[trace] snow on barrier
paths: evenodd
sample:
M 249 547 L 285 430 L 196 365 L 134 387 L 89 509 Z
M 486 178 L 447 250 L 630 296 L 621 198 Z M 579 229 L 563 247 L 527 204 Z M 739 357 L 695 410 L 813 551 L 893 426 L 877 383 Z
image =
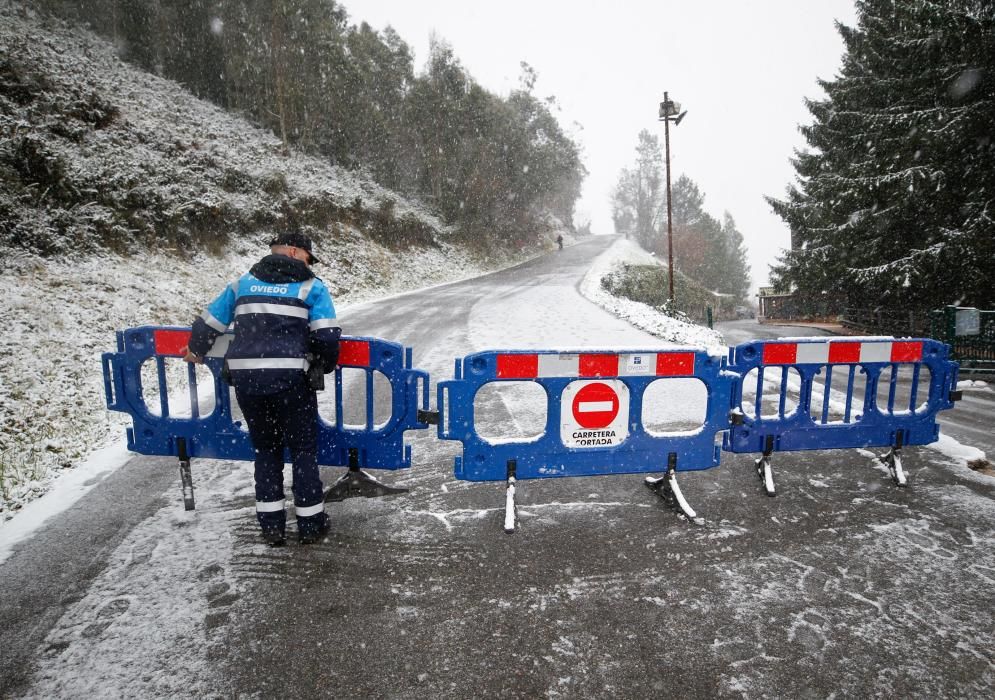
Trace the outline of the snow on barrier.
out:
M 731 391 L 737 377 L 725 371 L 726 359 L 693 347 L 660 351 L 486 351 L 456 359 L 455 378 L 438 384 L 439 438 L 463 442 L 463 456 L 455 458 L 455 477 L 467 481 L 507 481 L 505 529 L 510 532 L 515 528 L 514 493 L 516 479 L 601 475 L 665 471 L 665 476 L 645 481 L 690 518 L 696 517 L 677 487 L 675 471 L 707 469 L 719 465 L 720 448 L 715 435 L 728 427 Z M 521 436 L 483 430 L 474 407 L 489 404 L 488 415 L 502 414 L 507 417 L 499 422 L 508 427 L 530 415 L 533 428 Z M 487 394 L 488 385 L 517 383 L 522 391 Z M 698 403 L 698 415 L 686 415 L 688 403 Z M 689 401 L 697 393 L 698 402 Z
M 724 438 L 723 449 L 736 453 L 763 453 L 756 466 L 768 496 L 776 493 L 769 459 L 774 451 L 785 451 L 871 447 L 891 447 L 890 452 L 882 457 L 899 487 L 907 485 L 900 454 L 902 446 L 930 444 L 938 439 L 937 413 L 950 408 L 960 395 L 956 390 L 958 365 L 949 359 L 949 346 L 930 339 L 864 338 L 806 338 L 748 342 L 730 349 L 731 370 L 741 377 L 733 392 L 734 421 Z
M 190 328 L 144 326 L 117 332 L 117 352 L 102 354 L 106 402 L 109 409 L 130 414 L 134 425 L 127 429 L 128 449 L 145 455 L 178 456 L 186 509 L 194 508 L 190 459 L 196 457 L 253 461 L 254 452 L 232 391 L 222 378 L 223 357 L 232 336 L 221 336 L 201 365 L 185 363 L 181 358 L 190 337 Z M 377 338 L 345 337 L 340 342 L 339 368 L 334 372 L 334 393 L 319 400 L 318 464 L 348 466 L 350 471 L 329 490 L 325 500 L 340 500 L 351 495 L 378 496 L 404 491 L 385 486 L 360 468 L 396 470 L 411 467 L 411 448 L 403 443 L 404 431 L 428 428 L 428 379 L 427 373 L 411 368 L 411 349 Z

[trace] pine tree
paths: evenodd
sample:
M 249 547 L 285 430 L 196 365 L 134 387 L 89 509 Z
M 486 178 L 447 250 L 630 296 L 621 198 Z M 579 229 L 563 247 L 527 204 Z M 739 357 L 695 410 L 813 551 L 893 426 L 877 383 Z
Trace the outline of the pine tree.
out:
M 675 267 L 679 270 L 710 290 L 724 294 L 730 294 L 740 301 L 745 301 L 749 292 L 750 280 L 749 266 L 746 261 L 747 253 L 742 235 L 738 230 L 732 215 L 725 211 L 722 224 L 704 210 L 705 198 L 695 182 L 682 174 L 672 186 L 672 205 Z
M 722 226 L 722 233 L 725 240 L 724 246 L 726 254 L 723 264 L 722 277 L 717 288 L 720 292 L 732 294 L 739 300 L 745 301 L 748 297 L 750 286 L 750 267 L 747 261 L 747 251 L 743 235 L 739 232 L 732 215 L 725 211 Z
M 659 226 L 661 206 L 666 204 L 662 173 L 663 161 L 659 138 L 646 130 L 639 132 L 636 150 L 636 161 L 633 168 L 623 169 L 612 195 L 612 202 L 617 232 L 633 235 L 643 248 L 661 253 L 665 250 L 665 242 L 661 242 Z M 622 222 L 631 227 L 621 231 L 617 228 Z
M 794 288 L 802 305 L 840 310 L 844 306 L 925 310 L 949 303 L 994 306 L 995 300 L 995 139 L 995 6 L 983 0 L 860 0 L 856 28 L 837 25 L 846 46 L 840 75 L 831 81 L 820 81 L 827 98 L 806 102 L 815 122 L 801 129 L 810 149 L 795 155 L 796 183 L 782 200 L 767 200 L 792 230 L 792 249 L 771 269 L 775 283 L 783 289 Z

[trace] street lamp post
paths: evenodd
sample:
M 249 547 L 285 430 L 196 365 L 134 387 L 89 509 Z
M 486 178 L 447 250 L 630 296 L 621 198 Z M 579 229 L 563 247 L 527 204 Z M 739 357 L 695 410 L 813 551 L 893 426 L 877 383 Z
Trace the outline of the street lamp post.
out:
M 669 134 L 669 124 L 672 120 L 677 127 L 687 112 L 680 112 L 680 104 L 671 100 L 665 90 L 664 101 L 659 104 L 659 120 L 664 121 L 665 127 L 665 153 L 666 175 L 667 207 L 668 260 L 669 294 L 669 300 L 673 305 L 674 297 L 673 264 L 672 223 L 671 184 Z

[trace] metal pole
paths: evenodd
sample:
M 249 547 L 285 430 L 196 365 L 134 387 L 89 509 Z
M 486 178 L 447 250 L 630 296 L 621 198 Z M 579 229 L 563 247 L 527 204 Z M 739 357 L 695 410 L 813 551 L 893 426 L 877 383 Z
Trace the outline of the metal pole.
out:
M 668 259 L 669 297 L 671 304 L 673 304 L 674 298 L 673 263 L 672 224 L 671 185 L 670 159 L 669 140 L 669 123 L 670 119 L 669 106 L 665 108 L 664 123 L 665 121 L 665 149 L 667 204 Z M 668 94 L 665 90 L 664 97 L 664 104 L 669 105 L 669 99 Z

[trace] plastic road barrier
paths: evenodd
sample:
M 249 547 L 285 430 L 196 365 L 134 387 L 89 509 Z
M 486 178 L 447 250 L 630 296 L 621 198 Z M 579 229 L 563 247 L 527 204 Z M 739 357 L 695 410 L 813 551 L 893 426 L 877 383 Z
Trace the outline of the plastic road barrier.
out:
M 411 349 L 376 338 L 343 338 L 334 379 L 334 420 L 320 419 L 318 461 L 321 465 L 347 465 L 349 469 L 326 494 L 326 502 L 353 496 L 381 496 L 405 491 L 382 484 L 361 468 L 396 469 L 411 467 L 411 448 L 403 443 L 404 433 L 438 423 L 438 438 L 462 443 L 462 455 L 455 457 L 454 477 L 467 481 L 506 481 L 505 530 L 514 530 L 516 480 L 664 471 L 661 477 L 646 477 L 645 483 L 688 519 L 697 517 L 677 485 L 676 472 L 718 467 L 721 451 L 761 454 L 755 467 L 767 494 L 776 494 L 770 460 L 774 451 L 890 447 L 882 458 L 898 486 L 908 484 L 901 463 L 902 446 L 934 443 L 940 433 L 936 415 L 956 402 L 958 365 L 949 359 L 950 347 L 931 339 L 865 338 L 805 338 L 747 342 L 731 349 L 728 357 L 714 356 L 699 348 L 670 348 L 663 350 L 514 350 L 478 352 L 456 360 L 454 378 L 437 385 L 437 413 L 428 410 L 429 375 L 411 367 Z M 253 450 L 232 395 L 222 378 L 223 357 L 231 336 L 221 336 L 201 368 L 180 361 L 190 328 L 145 326 L 117 332 L 117 352 L 102 355 L 107 408 L 131 414 L 134 426 L 128 429 L 128 449 L 147 455 L 173 455 L 179 459 L 185 506 L 194 507 L 190 460 L 194 457 L 253 460 Z M 679 413 L 700 396 L 701 415 L 662 420 L 660 414 Z M 531 420 L 533 435 L 493 434 L 484 429 L 520 427 Z M 358 426 L 345 421 L 346 409 L 363 415 Z M 347 403 L 343 397 L 361 393 L 363 401 Z M 345 382 L 343 371 L 362 373 Z
M 734 421 L 724 439 L 723 449 L 737 453 L 762 452 L 756 468 L 769 496 L 775 493 L 769 458 L 774 451 L 784 451 L 873 447 L 891 447 L 890 453 L 882 457 L 899 486 L 907 485 L 899 454 L 902 446 L 930 444 L 938 439 L 937 413 L 950 408 L 960 395 L 956 391 L 958 364 L 949 360 L 949 347 L 931 339 L 863 338 L 784 339 L 744 343 L 730 350 L 732 370 L 743 379 L 734 386 Z
M 255 459 L 248 433 L 232 411 L 236 406 L 232 392 L 222 378 L 223 357 L 232 336 L 221 336 L 203 362 L 208 374 L 198 377 L 197 365 L 181 363 L 182 351 L 189 341 L 190 328 L 144 326 L 117 332 L 117 352 L 102 355 L 106 402 L 109 409 L 130 414 L 134 425 L 127 430 L 128 449 L 145 455 L 178 456 L 186 509 L 195 507 L 189 461 L 195 457 L 241 460 Z M 361 467 L 392 470 L 411 467 L 411 448 L 403 443 L 404 431 L 428 428 L 428 374 L 411 368 L 411 350 L 391 342 L 374 338 L 344 337 L 340 345 L 339 365 L 334 374 L 335 398 L 335 422 L 319 419 L 318 464 L 349 466 L 349 471 L 326 495 L 326 500 L 338 500 L 353 495 L 374 496 L 404 491 L 385 486 L 362 471 Z M 362 389 L 366 399 L 363 424 L 355 425 L 344 423 L 343 368 L 356 368 L 363 373 Z M 186 394 L 176 392 L 169 379 L 178 371 L 167 372 L 167 362 L 185 364 Z M 376 372 L 389 382 L 389 397 L 374 388 Z M 378 423 L 378 409 L 390 414 Z
M 728 427 L 731 391 L 737 377 L 725 371 L 726 360 L 691 347 L 660 351 L 496 351 L 479 352 L 456 360 L 454 379 L 438 384 L 439 438 L 463 443 L 463 456 L 455 458 L 455 477 L 473 481 L 507 481 L 505 530 L 514 530 L 514 480 L 666 471 L 666 476 L 646 481 L 690 518 L 696 517 L 677 487 L 675 471 L 708 469 L 719 464 L 720 447 L 716 443 L 716 433 Z M 546 421 L 539 436 L 523 440 L 492 440 L 481 436 L 475 424 L 474 403 L 483 386 L 496 382 L 526 382 L 538 385 L 544 393 Z M 652 434 L 643 423 L 646 390 L 656 382 L 677 378 L 699 380 L 708 394 L 702 424 L 692 429 L 665 434 Z M 514 414 L 516 406 L 507 407 Z

